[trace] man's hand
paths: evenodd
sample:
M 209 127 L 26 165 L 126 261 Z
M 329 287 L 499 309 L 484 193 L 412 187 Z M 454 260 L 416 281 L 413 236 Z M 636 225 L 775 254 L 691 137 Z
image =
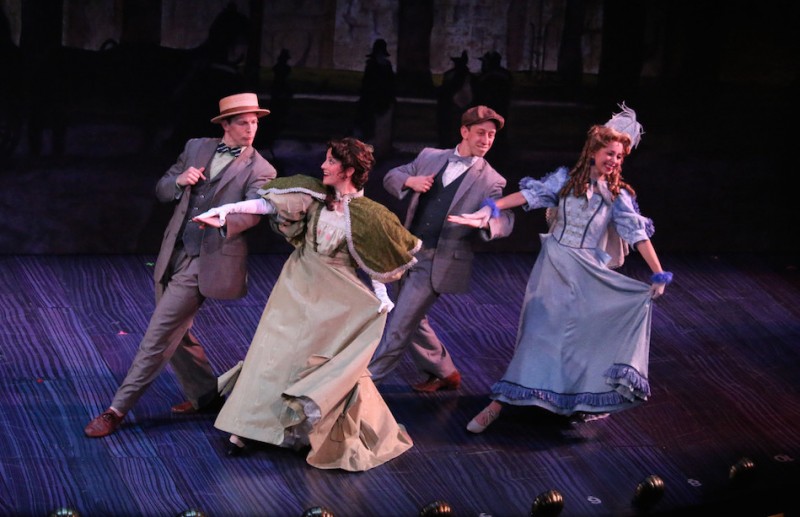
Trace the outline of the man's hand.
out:
M 204 173 L 205 167 L 200 167 L 199 169 L 194 167 L 190 167 L 179 175 L 176 180 L 176 185 L 179 187 L 183 187 L 191 185 L 195 185 L 198 181 L 207 179 L 206 178 L 203 173 Z
M 485 206 L 474 213 L 457 215 L 449 215 L 446 220 L 451 223 L 459 224 L 476 228 L 483 228 L 487 227 L 492 211 L 489 206 Z
M 423 193 L 429 191 L 432 186 L 434 182 L 434 176 L 433 175 L 429 176 L 411 176 L 406 179 L 404 186 L 416 192 Z

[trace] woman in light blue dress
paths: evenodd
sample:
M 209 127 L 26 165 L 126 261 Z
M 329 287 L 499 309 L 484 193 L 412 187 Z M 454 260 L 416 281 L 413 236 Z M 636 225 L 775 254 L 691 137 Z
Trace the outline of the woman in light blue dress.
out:
M 538 406 L 560 415 L 577 415 L 589 420 L 638 405 L 649 397 L 648 368 L 652 299 L 662 294 L 672 275 L 663 270 L 649 238 L 653 232 L 652 222 L 639 213 L 632 188 L 621 179 L 621 164 L 639 138 L 640 125 L 634 139 L 609 121 L 607 126 L 592 126 L 577 164 L 570 170 L 560 168 L 540 180 L 525 178 L 520 182 L 520 190 L 486 206 L 476 213 L 450 217 L 451 222 L 483 227 L 493 211 L 521 206 L 526 210 L 549 208 L 550 232 L 541 236 L 542 245 L 527 286 L 522 309 L 514 355 L 503 377 L 492 386 L 490 404 L 470 421 L 466 429 L 475 433 L 482 432 L 498 417 L 503 404 Z M 621 265 L 629 245 L 635 247 L 652 271 L 652 286 L 616 272 L 612 269 Z M 625 117 L 635 117 L 632 111 L 623 106 Z

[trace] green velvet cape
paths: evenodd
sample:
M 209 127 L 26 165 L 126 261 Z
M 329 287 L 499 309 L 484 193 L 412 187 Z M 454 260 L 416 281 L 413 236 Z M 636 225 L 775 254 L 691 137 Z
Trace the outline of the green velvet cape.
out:
M 382 205 L 365 197 L 346 198 L 344 206 L 348 250 L 357 264 L 373 279 L 383 282 L 390 282 L 399 279 L 405 271 L 415 264 L 416 260 L 413 256 L 421 247 L 421 241 L 405 229 L 395 214 Z M 264 185 L 259 192 L 262 196 L 289 193 L 299 193 L 308 195 L 320 202 L 324 202 L 326 195 L 326 188 L 320 180 L 309 176 L 296 175 L 277 178 Z

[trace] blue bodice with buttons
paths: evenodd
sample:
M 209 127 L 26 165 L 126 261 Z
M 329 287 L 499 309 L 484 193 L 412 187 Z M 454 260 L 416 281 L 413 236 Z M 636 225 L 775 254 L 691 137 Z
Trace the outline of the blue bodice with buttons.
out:
M 549 232 L 562 245 L 575 248 L 604 248 L 609 225 L 612 224 L 621 238 L 631 245 L 649 238 L 652 234 L 652 221 L 640 214 L 634 200 L 628 191 L 622 189 L 616 199 L 612 199 L 605 182 L 601 180 L 590 195 L 559 197 L 559 192 L 568 179 L 568 170 L 562 167 L 540 180 L 529 178 L 523 178 L 520 183 L 520 192 L 526 200 L 525 210 L 557 206 L 557 217 Z

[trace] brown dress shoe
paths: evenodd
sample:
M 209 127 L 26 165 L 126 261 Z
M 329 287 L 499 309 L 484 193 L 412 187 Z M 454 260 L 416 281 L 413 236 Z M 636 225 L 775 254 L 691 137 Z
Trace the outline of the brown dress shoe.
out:
M 86 436 L 95 438 L 107 436 L 114 432 L 119 426 L 123 418 L 119 416 L 114 412 L 110 408 L 100 415 L 93 419 L 84 429 Z
M 170 411 L 175 414 L 190 414 L 197 413 L 198 409 L 193 406 L 192 402 L 188 401 L 188 400 L 172 406 Z
M 179 414 L 184 415 L 200 413 L 218 413 L 224 404 L 224 399 L 222 396 L 218 396 L 205 406 L 196 409 L 190 401 L 185 401 L 171 407 L 171 412 L 174 414 Z
M 434 392 L 440 390 L 454 390 L 459 388 L 461 381 L 460 373 L 457 371 L 444 378 L 439 378 L 431 375 L 426 381 L 418 384 L 412 385 L 412 389 L 419 392 Z

